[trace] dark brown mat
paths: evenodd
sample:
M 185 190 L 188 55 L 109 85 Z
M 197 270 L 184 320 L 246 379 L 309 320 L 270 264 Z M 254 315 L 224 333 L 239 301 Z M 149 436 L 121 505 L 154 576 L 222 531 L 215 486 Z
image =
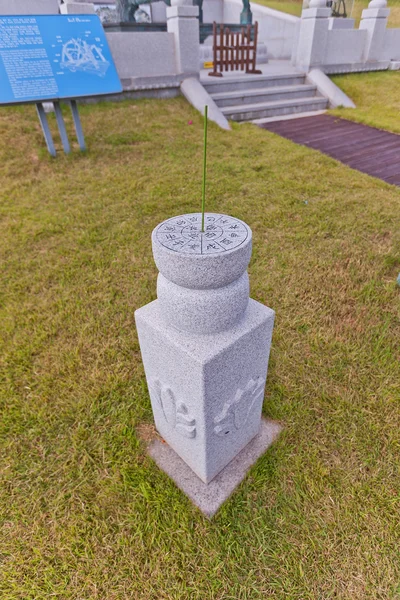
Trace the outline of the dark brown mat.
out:
M 320 151 L 355 169 L 381 179 L 389 183 L 400 186 L 400 135 L 392 133 L 329 115 L 328 114 L 292 119 L 261 124 L 261 127 L 291 140 L 297 143 Z

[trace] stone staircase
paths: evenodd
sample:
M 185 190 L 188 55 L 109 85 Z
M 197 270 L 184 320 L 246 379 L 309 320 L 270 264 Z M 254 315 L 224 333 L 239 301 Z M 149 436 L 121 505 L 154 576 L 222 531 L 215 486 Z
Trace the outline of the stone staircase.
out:
M 250 121 L 302 113 L 308 113 L 328 109 L 328 100 L 319 94 L 316 86 L 307 83 L 305 74 L 295 73 L 296 74 L 270 75 L 242 75 L 234 77 L 230 74 L 219 79 L 210 77 L 202 80 L 202 84 L 226 118 L 235 121 Z

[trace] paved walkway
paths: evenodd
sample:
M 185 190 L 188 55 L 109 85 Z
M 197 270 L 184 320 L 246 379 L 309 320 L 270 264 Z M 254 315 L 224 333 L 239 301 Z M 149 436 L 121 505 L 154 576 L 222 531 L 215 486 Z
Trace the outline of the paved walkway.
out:
M 326 114 L 316 116 L 290 119 L 259 124 L 263 128 L 280 135 L 302 145 L 318 150 L 355 169 L 381 179 L 391 184 L 400 186 L 400 135 L 395 134 Z

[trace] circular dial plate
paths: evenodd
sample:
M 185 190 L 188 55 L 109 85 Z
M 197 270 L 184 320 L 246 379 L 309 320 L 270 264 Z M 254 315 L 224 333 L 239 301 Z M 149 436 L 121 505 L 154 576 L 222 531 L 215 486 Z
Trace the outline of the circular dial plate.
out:
M 175 252 L 194 254 L 209 254 L 222 253 L 234 249 L 245 242 L 249 234 L 247 226 L 241 221 L 230 216 L 210 213 L 205 213 L 205 231 L 201 233 L 201 226 L 202 216 L 200 212 L 172 218 L 160 224 L 156 231 L 156 239 L 163 246 Z

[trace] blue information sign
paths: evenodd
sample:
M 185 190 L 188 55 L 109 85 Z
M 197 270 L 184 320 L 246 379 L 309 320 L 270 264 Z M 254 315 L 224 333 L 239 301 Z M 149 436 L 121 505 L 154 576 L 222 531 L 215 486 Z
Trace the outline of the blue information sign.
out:
M 66 99 L 122 92 L 122 88 L 101 23 L 97 15 L 56 15 L 52 16 L 0 16 L 0 104 L 7 104 Z

